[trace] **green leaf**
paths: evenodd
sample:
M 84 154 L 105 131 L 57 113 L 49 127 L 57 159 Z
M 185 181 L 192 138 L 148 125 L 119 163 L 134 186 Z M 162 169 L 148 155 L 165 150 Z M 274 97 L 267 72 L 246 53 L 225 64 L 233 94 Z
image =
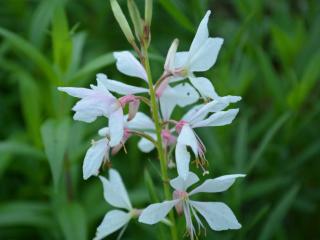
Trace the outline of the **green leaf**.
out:
M 58 213 L 57 215 L 59 224 L 62 230 L 64 238 L 62 239 L 69 240 L 87 240 L 87 234 L 88 236 L 87 229 L 86 216 L 82 206 L 80 204 L 76 203 L 70 203 L 59 207 Z
M 21 104 L 23 112 L 23 116 L 27 126 L 27 130 L 31 138 L 36 146 L 41 147 L 40 125 L 41 127 L 41 105 L 42 101 L 40 97 L 40 90 L 34 79 L 30 75 L 19 72 L 17 76 L 19 81 Z
M 272 239 L 272 238 L 279 227 L 281 227 L 282 220 L 283 220 L 287 213 L 289 211 L 292 204 L 295 199 L 299 189 L 299 185 L 295 185 L 287 192 L 285 194 L 278 204 L 269 216 L 259 237 L 259 240 L 263 240 Z
M 194 28 L 192 23 L 191 22 L 178 8 L 175 4 L 173 4 L 171 0 L 159 0 L 159 2 L 167 12 L 172 17 L 183 27 L 187 30 L 191 32 L 194 32 Z
M 56 190 L 62 173 L 65 154 L 68 145 L 68 141 L 70 124 L 68 119 L 57 121 L 59 120 L 48 120 L 42 125 L 41 129 L 42 137 L 45 149 L 45 152 L 48 159 L 52 174 L 53 178 L 54 185 Z
M 58 82 L 58 78 L 56 76 L 55 72 L 54 72 L 50 62 L 47 60 L 45 56 L 41 54 L 39 50 L 37 49 L 27 41 L 23 39 L 23 38 L 12 32 L 8 30 L 1 27 L 0 28 L 0 35 L 4 37 L 14 48 L 16 50 L 20 53 L 24 55 L 29 60 L 33 62 L 42 72 L 48 80 L 55 84 L 59 83 Z
M 107 53 L 100 56 L 93 60 L 88 63 L 83 67 L 74 75 L 72 76 L 70 80 L 69 80 L 71 85 L 76 83 L 79 79 L 83 78 L 88 75 L 94 73 L 98 70 L 109 65 L 113 64 L 115 61 L 115 60 L 112 53 Z
M 42 159 L 45 157 L 43 153 L 39 150 L 34 147 L 24 143 L 13 140 L 8 140 L 6 141 L 0 142 L 0 156 L 3 154 L 8 154 L 25 156 L 29 156 L 35 159 Z M 0 159 L 1 161 L 1 157 Z
M 59 67 L 62 72 L 64 72 L 67 70 L 71 60 L 72 50 L 72 42 L 71 37 L 69 32 L 68 23 L 66 15 L 62 6 L 60 6 L 56 8 L 52 21 L 52 35 L 53 51 L 54 63 Z
M 0 227 L 5 227 L 21 225 L 23 226 L 44 227 L 48 227 L 53 225 L 52 217 L 50 207 L 47 203 L 35 202 L 12 202 L 8 203 L 4 203 L 0 205 Z
M 144 174 L 145 186 L 146 184 L 149 194 L 150 198 L 152 202 L 159 202 L 159 198 L 156 191 L 155 186 L 152 179 L 151 175 L 150 175 L 148 170 L 146 169 L 145 168 Z
M 290 113 L 285 113 L 271 126 L 270 130 L 266 132 L 265 136 L 262 139 L 258 147 L 254 152 L 252 157 L 250 161 L 249 167 L 247 173 L 248 174 L 255 166 L 261 158 L 275 134 L 278 132 L 283 125 L 288 119 L 290 115 Z

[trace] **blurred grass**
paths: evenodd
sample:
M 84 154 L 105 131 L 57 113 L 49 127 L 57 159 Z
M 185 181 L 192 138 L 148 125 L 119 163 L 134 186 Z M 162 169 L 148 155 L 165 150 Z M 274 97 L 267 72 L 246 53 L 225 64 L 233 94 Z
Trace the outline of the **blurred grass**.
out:
M 320 153 L 319 131 L 320 113 L 320 13 L 320 2 L 316 0 L 280 1 L 246 0 L 242 1 L 180 0 L 155 1 L 152 29 L 152 65 L 154 74 L 159 76 L 167 48 L 175 37 L 180 38 L 180 50 L 187 49 L 193 37 L 195 30 L 207 8 L 214 12 L 209 24 L 211 35 L 224 37 L 225 41 L 216 65 L 207 74 L 221 95 L 230 94 L 241 95 L 240 114 L 232 125 L 199 132 L 209 150 L 207 156 L 212 176 L 238 172 L 249 173 L 248 177 L 234 186 L 230 191 L 221 195 L 204 195 L 202 199 L 221 199 L 232 207 L 243 227 L 240 231 L 216 232 L 207 231 L 207 239 L 318 239 L 320 235 L 320 189 L 319 185 Z M 94 81 L 95 73 L 102 71 L 112 78 L 135 84 L 135 80 L 125 78 L 115 70 L 111 52 L 129 48 L 112 15 L 108 1 L 22 1 L 3 1 L 0 11 L 0 222 L 0 239 L 90 239 L 109 206 L 103 200 L 101 183 L 94 179 L 84 182 L 81 177 L 81 168 L 83 157 L 91 139 L 96 137 L 96 130 L 106 123 L 102 119 L 90 125 L 72 121 L 67 138 L 61 136 L 67 133 L 62 126 L 67 116 L 71 116 L 70 108 L 74 100 L 57 92 L 56 87 L 61 85 L 86 86 Z M 129 155 L 122 153 L 113 160 L 113 165 L 120 170 L 130 191 L 130 195 L 135 206 L 141 207 L 162 197 L 159 174 L 154 170 L 157 164 L 154 153 L 146 156 L 136 149 L 137 139 L 131 139 L 128 145 Z M 164 237 L 168 233 L 163 225 L 158 228 L 131 223 L 122 239 L 143 239 L 154 239 L 158 230 Z M 58 169 L 55 179 L 55 191 L 51 174 L 52 169 Z M 179 221 L 181 235 L 184 230 L 184 219 Z M 57 151 L 44 151 L 52 143 Z M 137 1 L 138 6 L 142 8 L 143 0 Z M 174 115 L 182 115 L 180 108 Z

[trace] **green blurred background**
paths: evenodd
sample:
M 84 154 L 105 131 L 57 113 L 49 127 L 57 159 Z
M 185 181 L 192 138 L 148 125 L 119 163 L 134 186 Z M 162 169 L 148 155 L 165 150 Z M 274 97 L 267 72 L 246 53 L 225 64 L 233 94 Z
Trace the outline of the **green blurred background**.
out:
M 320 97 L 320 0 L 275 1 L 257 0 L 228 1 L 194 0 L 155 0 L 152 30 L 152 70 L 155 77 L 161 74 L 165 54 L 174 38 L 180 38 L 179 50 L 186 50 L 191 42 L 199 22 L 208 8 L 213 11 L 209 24 L 211 36 L 222 36 L 225 40 L 216 65 L 205 75 L 212 80 L 219 94 L 241 95 L 243 99 L 239 105 L 240 113 L 232 125 L 198 131 L 208 149 L 207 157 L 212 177 L 231 173 L 246 173 L 247 177 L 237 182 L 229 191 L 222 194 L 206 194 L 200 197 L 203 201 L 222 200 L 232 208 L 243 226 L 240 231 L 213 232 L 207 229 L 207 236 L 201 235 L 200 239 L 320 239 L 320 172 Z M 73 121 L 70 109 L 75 100 L 57 91 L 56 86 L 87 86 L 95 81 L 95 73 L 103 72 L 112 78 L 136 85 L 141 83 L 135 79 L 127 78 L 117 72 L 111 55 L 112 51 L 130 49 L 113 17 L 108 0 L 89 0 L 69 1 L 64 4 L 51 0 L 2 0 L 0 10 L 0 225 L 0 239 L 92 239 L 96 228 L 109 208 L 102 195 L 102 186 L 96 177 L 83 182 L 81 168 L 84 155 L 98 129 L 107 124 L 103 118 L 90 125 Z M 155 153 L 146 155 L 139 152 L 136 145 L 138 139 L 132 138 L 127 145 L 128 155 L 122 152 L 112 160 L 113 166 L 121 172 L 134 206 L 142 208 L 152 201 L 163 198 Z M 167 228 L 161 224 L 157 227 L 142 225 L 132 221 L 122 239 L 169 239 Z M 182 237 L 184 231 L 184 219 L 180 217 L 178 226 Z M 126 1 L 119 1 L 127 14 Z M 136 0 L 142 11 L 144 1 Z M 179 108 L 174 115 L 179 116 L 184 112 Z M 117 239 L 115 233 L 109 239 Z M 175 169 L 169 175 L 175 176 Z

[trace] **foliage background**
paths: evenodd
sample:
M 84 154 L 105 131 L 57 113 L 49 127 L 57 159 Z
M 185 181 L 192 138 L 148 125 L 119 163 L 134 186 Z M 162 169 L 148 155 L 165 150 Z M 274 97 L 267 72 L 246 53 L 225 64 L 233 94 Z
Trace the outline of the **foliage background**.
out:
M 253 0 L 234 1 L 188 0 L 159 0 L 155 1 L 152 31 L 152 69 L 155 77 L 160 74 L 164 56 L 172 40 L 177 37 L 181 40 L 179 49 L 187 49 L 193 37 L 196 27 L 207 9 L 214 10 L 209 24 L 211 35 L 224 37 L 225 41 L 216 65 L 207 74 L 220 94 L 241 95 L 240 114 L 232 125 L 198 132 L 208 147 L 207 155 L 212 176 L 231 173 L 248 173 L 247 177 L 239 182 L 228 192 L 221 194 L 204 195 L 201 199 L 222 200 L 232 207 L 243 227 L 240 231 L 216 232 L 207 231 L 207 238 L 202 235 L 200 239 L 320 239 L 320 190 L 319 186 L 320 152 L 319 126 L 320 118 L 320 47 L 320 4 L 318 0 L 275 1 Z M 109 207 L 102 197 L 102 186 L 95 177 L 86 182 L 82 180 L 81 167 L 84 154 L 98 128 L 107 124 L 103 119 L 89 125 L 72 121 L 70 109 L 75 100 L 56 91 L 57 86 L 86 86 L 94 81 L 96 72 L 104 72 L 113 78 L 136 84 L 136 79 L 126 79 L 116 71 L 111 52 L 130 48 L 112 16 L 108 0 L 94 0 L 68 1 L 61 5 L 60 1 L 44 0 L 3 0 L 0 9 L 0 204 L 0 239 L 91 239 L 98 225 Z M 137 139 L 131 139 L 127 146 L 129 154 L 122 153 L 113 159 L 113 164 L 122 174 L 135 207 L 143 207 L 149 202 L 162 196 L 154 153 L 149 155 L 141 154 L 136 147 Z M 156 239 L 167 234 L 166 228 L 145 226 L 132 222 L 122 239 Z M 179 220 L 181 236 L 183 232 L 184 219 Z M 119 1 L 126 12 L 125 1 Z M 143 9 L 143 1 L 137 1 L 138 5 Z M 179 115 L 183 112 L 179 110 L 174 114 Z

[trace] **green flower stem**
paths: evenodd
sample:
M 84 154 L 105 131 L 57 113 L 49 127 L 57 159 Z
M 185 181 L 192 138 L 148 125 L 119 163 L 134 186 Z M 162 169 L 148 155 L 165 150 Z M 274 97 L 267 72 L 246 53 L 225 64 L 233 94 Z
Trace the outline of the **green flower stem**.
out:
M 159 112 L 157 103 L 156 96 L 153 84 L 151 72 L 149 60 L 148 56 L 147 47 L 144 47 L 144 61 L 143 61 L 145 69 L 147 73 L 149 89 L 149 91 L 151 102 L 151 108 L 153 119 L 155 124 L 157 139 L 157 144 L 156 146 L 158 153 L 160 163 L 161 173 L 163 183 L 163 187 L 166 200 L 170 200 L 171 198 L 171 194 L 170 194 L 168 182 L 169 182 L 167 170 L 167 165 L 165 153 L 164 151 L 162 138 L 161 133 L 162 129 L 161 124 L 159 117 Z M 177 230 L 176 227 L 175 220 L 173 212 L 170 212 L 169 215 L 170 221 L 172 222 L 171 231 L 171 236 L 173 240 L 178 240 Z

